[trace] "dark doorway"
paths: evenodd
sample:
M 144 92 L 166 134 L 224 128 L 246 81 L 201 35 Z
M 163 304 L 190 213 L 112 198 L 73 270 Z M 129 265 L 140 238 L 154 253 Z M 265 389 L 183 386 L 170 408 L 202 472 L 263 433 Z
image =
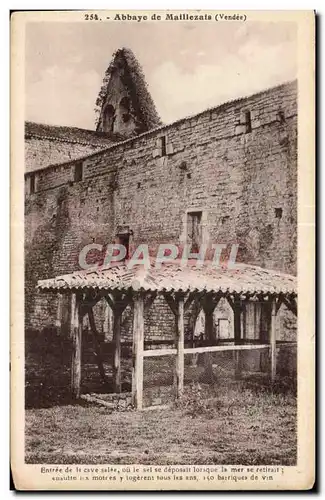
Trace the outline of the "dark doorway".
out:
M 129 249 L 130 235 L 128 234 L 120 234 L 116 237 L 118 237 L 118 244 L 123 245 L 126 249 L 126 254 L 124 260 L 128 260 L 129 258 Z

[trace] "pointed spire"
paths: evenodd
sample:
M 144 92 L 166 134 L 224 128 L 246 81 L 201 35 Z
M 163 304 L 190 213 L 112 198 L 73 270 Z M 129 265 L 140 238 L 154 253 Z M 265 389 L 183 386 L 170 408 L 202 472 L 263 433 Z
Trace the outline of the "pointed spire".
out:
M 105 73 L 102 86 L 96 101 L 96 111 L 98 115 L 96 126 L 97 131 L 120 135 L 125 138 L 133 136 L 161 125 L 161 121 L 156 110 L 153 100 L 149 92 L 142 69 L 131 50 L 124 48 L 120 48 L 113 54 L 113 58 L 108 68 Z

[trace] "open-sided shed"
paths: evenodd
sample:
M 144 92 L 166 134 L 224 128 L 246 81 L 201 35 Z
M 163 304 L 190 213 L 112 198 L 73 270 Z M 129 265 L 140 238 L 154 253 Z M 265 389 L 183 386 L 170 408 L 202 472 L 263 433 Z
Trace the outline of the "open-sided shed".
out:
M 265 349 L 270 350 L 270 376 L 274 381 L 276 373 L 276 316 L 282 303 L 297 316 L 297 298 L 296 277 L 279 272 L 245 264 L 237 264 L 232 268 L 205 264 L 200 266 L 195 263 L 184 265 L 179 261 L 171 261 L 163 264 L 151 265 L 146 269 L 142 266 L 129 266 L 127 262 L 113 266 L 79 271 L 38 282 L 38 288 L 44 291 L 71 295 L 71 324 L 73 343 L 73 350 L 71 372 L 71 386 L 73 397 L 80 397 L 81 369 L 81 348 L 83 324 L 83 317 L 87 314 L 97 347 L 97 356 L 99 369 L 105 378 L 105 374 L 101 357 L 93 310 L 98 301 L 104 298 L 112 309 L 113 315 L 113 343 L 114 347 L 113 370 L 115 392 L 121 392 L 121 317 L 124 310 L 130 303 L 133 307 L 133 342 L 132 397 L 134 406 L 138 409 L 142 409 L 143 399 L 143 361 L 145 357 L 171 355 L 176 355 L 175 376 L 176 395 L 181 396 L 184 388 L 184 355 L 192 353 L 209 353 L 228 350 L 237 352 L 244 350 Z M 157 295 L 163 295 L 175 317 L 175 328 L 174 347 L 150 350 L 144 350 L 144 311 L 151 306 Z M 249 301 L 261 301 L 269 311 L 268 339 L 259 337 L 258 342 L 248 343 L 243 341 L 241 317 Z M 184 348 L 184 314 L 194 301 L 197 306 L 196 311 L 203 309 L 205 316 L 205 333 L 209 346 Z M 233 342 L 227 345 L 217 345 L 213 336 L 213 312 L 222 297 L 226 299 L 232 308 L 234 316 Z M 240 372 L 240 363 L 237 363 L 236 370 Z

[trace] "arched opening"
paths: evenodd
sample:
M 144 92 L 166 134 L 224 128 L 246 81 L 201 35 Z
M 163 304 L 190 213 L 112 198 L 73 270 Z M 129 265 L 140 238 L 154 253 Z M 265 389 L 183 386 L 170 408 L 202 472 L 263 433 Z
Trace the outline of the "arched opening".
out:
M 120 114 L 124 123 L 127 123 L 130 119 L 131 118 L 130 111 L 130 101 L 128 97 L 123 97 L 120 102 L 119 104 L 119 108 Z
M 104 120 L 103 118 L 104 127 L 103 127 L 105 132 L 113 132 L 114 128 L 115 115 L 115 111 L 114 107 L 110 104 L 107 104 L 104 110 Z

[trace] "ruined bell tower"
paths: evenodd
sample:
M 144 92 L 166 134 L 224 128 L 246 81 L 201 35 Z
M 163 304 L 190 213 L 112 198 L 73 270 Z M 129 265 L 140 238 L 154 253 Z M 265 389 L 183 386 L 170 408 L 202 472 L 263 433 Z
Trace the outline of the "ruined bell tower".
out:
M 159 126 L 161 122 L 150 94 L 141 68 L 133 53 L 128 49 L 123 48 L 116 51 L 110 64 L 106 71 L 102 86 L 96 102 L 96 109 L 98 116 L 96 127 L 97 132 L 103 132 L 109 135 L 115 135 L 126 139 Z

